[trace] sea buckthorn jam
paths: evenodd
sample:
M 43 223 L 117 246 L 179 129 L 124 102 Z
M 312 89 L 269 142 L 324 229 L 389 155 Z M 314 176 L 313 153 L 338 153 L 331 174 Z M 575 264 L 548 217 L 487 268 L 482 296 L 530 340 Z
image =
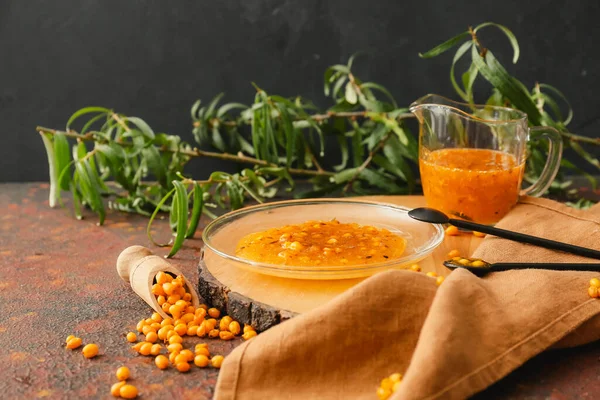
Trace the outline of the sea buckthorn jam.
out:
M 427 206 L 444 212 L 453 217 L 457 217 L 485 224 L 493 224 L 497 222 L 515 205 L 518 200 L 524 169 L 524 163 L 519 163 L 513 155 L 504 152 L 481 149 L 454 148 L 431 151 L 422 151 L 420 157 L 420 171 L 424 194 L 427 202 Z
M 332 266 L 369 264 L 390 261 L 401 257 L 405 250 L 406 240 L 402 237 L 385 229 L 353 223 L 341 223 L 335 219 L 331 221 L 308 221 L 301 224 L 289 225 L 260 232 L 252 233 L 243 237 L 236 247 L 236 255 L 244 259 L 266 263 L 299 266 Z

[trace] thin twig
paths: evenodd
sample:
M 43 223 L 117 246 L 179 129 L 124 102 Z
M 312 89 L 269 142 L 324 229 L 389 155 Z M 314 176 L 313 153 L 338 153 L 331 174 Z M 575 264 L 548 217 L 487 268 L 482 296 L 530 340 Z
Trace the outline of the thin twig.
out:
M 393 132 L 390 130 L 370 152 L 368 156 L 364 161 L 357 169 L 355 173 L 345 186 L 343 190 L 344 193 L 348 191 L 353 183 L 358 177 L 362 171 L 366 169 L 371 162 L 376 153 L 380 151 L 383 147 Z
M 219 153 L 206 151 L 195 148 L 191 150 L 180 149 L 176 150 L 172 150 L 165 147 L 157 147 L 158 150 L 164 152 L 177 153 L 192 157 L 200 157 L 213 158 L 230 161 L 250 164 L 268 167 L 280 168 L 280 165 L 270 163 L 266 161 L 247 156 L 240 152 L 236 155 L 228 153 Z M 85 141 L 95 141 L 99 143 L 107 143 L 106 139 L 97 137 L 91 132 L 82 135 L 72 130 L 66 132 L 38 126 L 36 129 L 41 132 L 52 134 L 61 133 L 67 137 Z M 291 175 L 319 176 L 333 176 L 334 172 L 291 168 L 286 169 Z M 120 145 L 129 147 L 133 145 L 128 142 L 116 142 Z

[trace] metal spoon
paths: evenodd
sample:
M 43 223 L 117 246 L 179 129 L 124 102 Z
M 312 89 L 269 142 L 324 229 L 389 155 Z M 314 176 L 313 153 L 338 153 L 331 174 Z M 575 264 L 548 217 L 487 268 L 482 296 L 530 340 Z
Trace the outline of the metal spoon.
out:
M 408 212 L 408 215 L 414 219 L 425 222 L 440 224 L 448 223 L 457 227 L 477 231 L 518 242 L 526 243 L 550 249 L 557 250 L 591 258 L 600 259 L 600 251 L 547 239 L 484 225 L 468 221 L 448 218 L 443 212 L 434 209 L 422 207 L 414 209 Z
M 492 272 L 504 271 L 516 269 L 539 269 L 565 271 L 600 271 L 600 263 L 489 263 L 480 259 L 456 257 L 443 262 L 444 266 L 450 269 L 464 268 L 479 276 Z

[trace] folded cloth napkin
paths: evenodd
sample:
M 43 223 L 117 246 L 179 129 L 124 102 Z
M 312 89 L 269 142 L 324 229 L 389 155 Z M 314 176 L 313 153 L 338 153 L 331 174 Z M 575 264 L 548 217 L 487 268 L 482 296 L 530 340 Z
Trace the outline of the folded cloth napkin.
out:
M 454 270 L 439 288 L 425 274 L 408 271 L 389 271 L 371 277 L 319 308 L 274 327 L 238 347 L 226 358 L 219 375 L 215 396 L 217 400 L 248 399 L 377 399 L 375 392 L 382 378 L 396 372 L 405 375 L 399 388 L 390 399 L 463 399 L 484 389 L 544 350 L 558 346 L 574 346 L 600 339 L 600 299 L 591 299 L 588 294 L 589 280 L 600 273 L 567 271 L 517 270 L 495 273 L 480 279 L 466 270 Z M 600 204 L 588 210 L 578 210 L 544 199 L 525 198 L 496 226 L 600 250 Z M 473 255 L 491 262 L 507 261 L 516 262 L 552 261 L 557 262 L 589 262 L 593 260 L 488 236 Z

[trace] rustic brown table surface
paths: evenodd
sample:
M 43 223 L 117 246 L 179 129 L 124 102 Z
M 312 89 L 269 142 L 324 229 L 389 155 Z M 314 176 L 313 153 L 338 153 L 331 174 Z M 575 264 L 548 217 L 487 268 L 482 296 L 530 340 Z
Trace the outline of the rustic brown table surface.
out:
M 171 369 L 164 371 L 156 369 L 151 358 L 141 357 L 132 351 L 124 336 L 129 331 L 134 331 L 137 321 L 150 315 L 150 310 L 115 273 L 116 257 L 125 247 L 136 244 L 150 246 L 145 233 L 147 219 L 138 216 L 110 212 L 104 227 L 97 226 L 95 218 L 90 215 L 81 222 L 72 217 L 70 209 L 50 209 L 47 202 L 48 186 L 44 184 L 0 184 L 0 357 L 3 373 L 0 383 L 0 399 L 44 398 L 52 399 L 97 398 L 110 398 L 110 386 L 116 382 L 115 371 L 121 365 L 129 366 L 132 374 L 131 383 L 137 386 L 142 398 L 207 399 L 212 397 L 218 371 L 211 368 L 201 369 L 194 367 L 189 373 L 183 374 Z M 479 399 L 596 399 L 600 389 L 600 341 L 580 348 L 549 351 L 531 360 L 509 376 L 475 397 Z M 172 261 L 194 282 L 197 278 L 196 265 L 202 241 L 195 239 L 188 242 Z M 98 343 L 101 356 L 91 360 L 84 359 L 79 351 L 72 351 L 64 349 L 64 340 L 70 333 L 81 337 L 85 343 Z M 241 342 L 209 341 L 211 353 L 225 355 Z M 156 226 L 157 235 L 165 237 L 165 221 L 160 221 Z M 157 254 L 166 255 L 166 249 L 152 248 Z

